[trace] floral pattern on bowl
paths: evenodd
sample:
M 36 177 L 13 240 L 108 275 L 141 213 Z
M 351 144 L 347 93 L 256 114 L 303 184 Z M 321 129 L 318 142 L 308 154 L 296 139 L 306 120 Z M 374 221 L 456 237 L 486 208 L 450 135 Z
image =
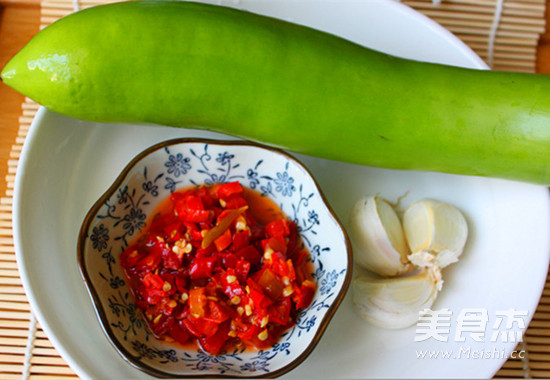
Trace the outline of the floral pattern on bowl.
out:
M 132 365 L 152 375 L 163 377 L 272 377 L 282 375 L 302 362 L 313 350 L 347 291 L 351 277 L 351 248 L 346 235 L 311 175 L 298 161 L 286 153 L 254 143 L 190 139 L 177 139 L 163 142 L 147 149 L 131 161 L 107 191 L 92 207 L 82 225 L 78 243 L 78 257 L 81 273 L 91 297 L 104 332 L 120 354 Z M 311 305 L 300 313 L 296 325 L 283 334 L 279 342 L 268 350 L 250 351 L 237 350 L 214 356 L 199 350 L 184 349 L 158 340 L 151 335 L 128 289 L 123 272 L 118 262 L 118 255 L 145 229 L 150 215 L 161 202 L 178 189 L 196 185 L 231 182 L 237 181 L 275 200 L 288 217 L 296 222 L 303 241 L 310 252 L 318 289 Z

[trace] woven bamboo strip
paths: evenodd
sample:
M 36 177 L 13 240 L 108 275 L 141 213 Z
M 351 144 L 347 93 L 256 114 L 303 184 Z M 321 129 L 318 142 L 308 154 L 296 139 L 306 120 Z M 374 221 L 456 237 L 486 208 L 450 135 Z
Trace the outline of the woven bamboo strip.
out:
M 535 48 L 534 56 L 536 52 L 537 40 L 515 38 L 497 37 L 495 40 L 495 49 L 500 48 L 506 47 L 511 48 L 518 46 L 525 46 Z M 482 43 L 486 45 L 489 41 L 489 37 L 485 35 L 477 35 L 467 34 L 455 33 L 456 36 L 469 45 L 471 43 Z
M 41 365 L 32 365 L 30 371 L 34 374 L 53 374 L 57 375 L 62 374 L 69 375 L 73 375 L 74 373 L 67 365 L 63 366 Z
M 9 354 L 0 354 L 0 363 L 19 363 L 23 362 L 24 358 L 25 357 L 21 355 Z
M 42 338 L 40 337 L 35 339 L 35 344 L 33 344 L 37 347 L 45 347 L 52 348 L 53 346 L 51 342 L 50 342 L 48 338 Z
M 498 71 L 512 71 L 532 73 L 536 70 L 536 62 L 529 62 L 523 63 L 515 61 L 506 61 L 495 59 L 494 61 L 495 65 L 498 65 Z
M 452 14 L 437 10 L 426 10 L 425 14 L 431 18 L 439 21 L 448 25 L 459 25 L 488 29 L 491 27 L 493 20 L 493 15 L 479 14 L 470 14 L 466 17 Z M 522 31 L 526 31 L 536 33 L 543 33 L 545 28 L 545 24 L 544 20 L 532 20 L 532 22 L 526 23 L 522 23 L 518 21 L 518 18 L 512 17 L 507 17 L 502 19 L 502 21 L 499 27 L 503 29 Z
M 448 25 L 447 29 L 454 33 L 460 33 L 472 35 L 487 35 L 487 29 L 477 26 L 452 25 Z M 496 37 L 517 38 L 527 39 L 534 40 L 538 40 L 538 33 L 518 32 L 513 32 L 505 30 L 499 29 L 497 33 L 496 32 Z M 441 21 L 440 19 L 435 21 Z M 439 22 L 442 24 L 444 22 Z
M 11 149 L 9 156 L 11 158 L 17 158 L 17 160 L 20 156 L 20 152 L 21 154 L 20 150 L 15 151 L 15 149 L 14 151 L 12 147 L 12 151 Z M 8 185 L 9 187 L 9 182 Z
M 0 263 L 0 267 L 5 269 L 16 270 L 17 270 L 17 263 L 13 261 L 7 261 Z
M 13 190 L 11 188 L 7 188 L 6 191 L 5 195 L 11 197 L 13 197 Z M 8 169 L 11 170 L 11 168 Z
M 2 344 L 6 346 L 26 346 L 27 342 L 27 338 L 26 337 L 22 338 L 15 338 L 9 337 L 5 337 L 3 338 L 2 339 Z
M 466 20 L 476 19 L 483 20 L 492 20 L 495 11 L 494 7 L 473 6 L 455 5 L 445 3 L 440 7 L 436 7 L 425 5 L 416 8 L 426 15 L 447 18 L 462 18 Z M 507 7 L 502 10 L 500 19 L 502 23 L 518 23 L 528 25 L 532 24 L 539 25 L 544 25 L 544 20 L 540 17 L 541 11 L 539 7 L 535 8 L 529 7 L 513 8 Z M 415 1 L 406 1 L 405 3 L 410 6 L 419 3 Z
M 445 10 L 452 14 L 466 13 L 494 13 L 497 1 L 485 1 L 481 0 L 461 1 L 444 0 L 438 6 L 434 6 L 432 0 L 405 0 L 404 3 L 422 12 L 423 13 L 428 10 Z M 502 14 L 519 14 L 527 19 L 540 17 L 541 12 L 544 12 L 545 4 L 542 2 L 537 4 L 531 3 L 507 1 L 503 1 Z
M 43 9 L 42 14 L 42 15 L 47 16 L 51 16 L 60 18 L 72 13 L 72 10 L 70 9 Z
M 7 374 L 1 374 L 3 375 L 2 379 L 5 380 L 21 380 L 21 375 L 19 374 L 9 374 L 5 373 Z
M 524 376 L 524 370 L 522 369 L 501 369 L 494 378 L 523 378 Z
M 19 271 L 16 266 L 14 266 L 13 265 L 14 261 L 11 259 L 7 260 L 6 261 L 6 266 L 2 265 L 0 268 L 0 277 L 4 276 L 7 277 L 19 277 Z M 14 267 L 13 268 L 8 268 L 9 265 Z
M 21 373 L 23 366 L 22 364 L 4 364 L 0 363 L 0 373 L 6 372 L 9 373 Z
M 30 306 L 28 302 L 24 303 L 18 302 L 6 302 L 0 301 L 0 309 L 6 310 L 23 311 L 30 311 Z
M 544 11 L 544 1 L 524 1 L 520 2 L 516 1 L 504 1 L 503 5 L 503 9 L 530 9 L 534 11 Z M 498 0 L 446 0 L 438 6 L 443 6 L 447 3 L 456 4 L 466 4 L 480 6 L 485 6 L 494 8 Z M 424 0 L 424 2 L 432 3 L 432 0 Z
M 425 14 L 435 19 L 439 19 L 443 23 L 450 25 L 465 25 L 474 26 L 478 28 L 487 29 L 491 27 L 493 19 L 493 15 L 483 15 L 485 14 L 472 15 L 466 19 L 452 15 L 446 15 L 445 12 L 430 11 Z M 514 17 L 504 17 L 505 21 L 500 24 L 499 28 L 504 29 L 522 31 L 528 31 L 538 33 L 543 33 L 545 29 L 545 23 L 543 19 L 535 20 L 535 19 L 528 23 L 522 23 L 518 21 L 518 18 Z
M 529 328 L 528 333 L 529 334 L 533 336 L 549 336 L 550 338 L 550 328 Z
M 8 261 L 15 262 L 15 255 L 13 252 L 13 247 L 8 246 L 4 246 L 11 249 L 10 251 L 7 251 L 11 253 L 0 253 L 0 260 L 3 261 Z
M 26 346 L 9 346 L 5 345 L 2 341 L 2 345 L 0 345 L 0 353 L 5 354 L 25 354 Z
M 45 1 L 43 1 L 42 4 L 42 12 L 44 15 L 44 12 L 52 10 L 60 9 L 73 11 L 74 9 L 74 5 L 66 2 Z
M 545 30 L 546 23 L 544 19 L 540 18 L 536 18 L 526 19 L 523 17 L 519 17 L 515 12 L 510 15 L 502 14 L 501 21 L 502 25 L 508 25 L 508 24 L 512 25 L 516 24 L 521 25 L 526 25 L 537 26 L 542 34 Z
M 11 321 L 4 320 L 0 320 L 0 329 L 4 328 L 23 329 L 28 329 L 29 325 L 29 322 L 25 321 L 17 321 L 9 320 Z
M 9 319 L 18 320 L 30 320 L 30 313 L 26 312 L 20 312 L 10 311 L 0 310 L 0 319 L 6 319 L 11 320 Z
M 549 321 L 550 319 L 550 312 L 546 312 L 539 309 L 537 309 L 537 310 L 533 316 L 533 320 L 540 320 Z
M 19 119 L 19 123 L 24 124 L 32 124 L 32 118 L 29 116 L 21 116 Z M 19 139 L 14 141 L 18 144 L 24 144 L 22 143 L 26 140 L 21 140 Z
M 31 360 L 31 364 L 44 365 L 62 366 L 66 365 L 65 361 L 60 357 L 53 357 L 37 356 L 33 356 Z
M 546 379 L 550 378 L 550 371 L 531 370 L 530 373 L 531 378 L 537 378 Z
M 494 3 L 489 6 L 481 4 L 476 2 L 472 3 L 458 3 L 447 1 L 442 2 L 439 6 L 434 7 L 432 1 L 411 0 L 402 2 L 424 13 L 428 10 L 444 10 L 451 14 L 473 14 L 477 13 L 494 14 Z M 532 18 L 539 18 L 544 9 L 544 4 L 534 6 L 527 4 L 520 6 L 516 5 L 512 6 L 511 2 L 505 2 L 506 6 L 503 9 L 503 15 L 511 14 L 515 16 L 520 16 L 526 19 L 526 22 Z
M 36 110 L 34 109 L 27 109 L 23 108 L 22 111 L 22 116 L 33 117 L 35 116 Z M 20 130 L 21 132 L 21 127 Z
M 22 286 L 6 284 L 0 283 L 0 293 L 5 294 L 25 294 Z
M 54 348 L 53 348 L 33 347 L 32 352 L 33 356 L 50 356 L 57 357 L 60 355 L 59 354 L 55 348 Z
M 529 346 L 529 352 L 532 353 L 536 352 L 537 353 L 550 353 L 550 344 L 547 342 L 546 344 L 534 343 L 527 343 Z M 527 340 L 526 338 L 526 342 L 530 342 Z
M 41 19 L 41 23 L 44 24 L 50 24 L 58 19 L 58 17 L 54 17 L 42 16 Z
M 39 104 L 33 101 L 29 98 L 25 98 L 24 102 L 22 104 L 22 109 L 25 110 L 38 110 L 40 106 Z
M 524 339 L 527 344 L 535 346 L 536 345 L 546 346 L 550 347 L 550 337 L 533 336 L 530 331 L 530 329 L 528 329 L 525 335 L 525 339 Z
M 19 274 L 18 270 L 0 269 L 0 277 L 4 277 L 19 278 Z
M 13 238 L 11 237 L 1 237 L 0 235 L 0 244 L 5 245 L 13 245 Z M 11 210 L 11 207 L 10 208 Z
M 80 0 L 79 2 L 82 8 L 83 7 L 87 7 L 100 4 L 105 4 L 113 2 L 113 0 Z
M 1 215 L 0 216 L 0 228 L 9 228 L 11 230 L 12 227 L 11 218 L 9 219 L 3 219 Z
M 6 204 L 2 202 L 0 202 L 0 212 L 11 212 L 12 210 L 12 208 L 10 204 Z M 5 177 L 10 179 L 10 181 L 14 181 L 15 180 L 15 176 L 11 175 L 8 175 Z
M 12 254 L 9 255 L 13 257 L 11 258 L 1 258 L 0 260 L 11 261 L 15 261 L 15 256 L 13 253 L 13 249 L 14 249 L 12 245 L 0 245 L 0 256 L 2 256 L 4 257 L 8 255 L 9 254 L 4 252 L 8 252 Z
M 1 284 L 4 285 L 17 285 L 21 286 L 22 284 L 20 278 L 3 278 Z
M 38 329 L 35 334 L 35 337 L 38 338 L 48 339 L 47 336 L 43 330 L 39 329 Z
M 4 220 L 0 219 L 0 228 L 7 228 L 11 230 L 13 225 L 11 220 Z M 6 191 L 8 191 L 7 189 Z
M 28 332 L 27 328 L 23 329 L 10 329 L 0 328 L 0 337 L 20 337 L 27 338 L 28 336 Z
M 6 294 L 0 293 L 0 301 L 6 302 L 23 303 L 28 303 L 28 299 L 25 295 L 11 294 Z M 1 327 L 1 322 L 0 325 Z
M 530 360 L 530 367 L 534 370 L 550 370 L 550 362 L 546 361 L 536 361 Z
M 550 362 L 550 353 L 530 353 L 529 355 L 529 359 L 532 361 L 539 361 Z
M 24 138 L 23 138 L 19 136 L 17 136 L 16 139 L 16 143 L 21 144 L 21 146 L 24 142 Z
M 14 144 L 16 145 L 13 145 L 11 149 L 12 149 L 12 151 L 20 152 L 22 149 L 22 145 L 18 144 Z M 10 178 L 6 178 L 6 181 L 9 182 L 13 179 Z
M 502 370 L 522 370 L 523 372 L 524 364 L 520 361 L 515 361 L 509 360 L 503 365 Z

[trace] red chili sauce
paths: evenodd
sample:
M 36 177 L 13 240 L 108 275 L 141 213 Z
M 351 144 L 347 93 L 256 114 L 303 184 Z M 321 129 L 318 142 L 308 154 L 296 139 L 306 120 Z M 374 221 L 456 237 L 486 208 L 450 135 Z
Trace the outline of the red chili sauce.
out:
M 281 334 L 295 323 L 299 310 L 310 306 L 316 289 L 308 252 L 300 241 L 295 223 L 286 219 L 277 205 L 269 199 L 250 189 L 244 188 L 237 182 L 177 191 L 160 207 L 147 232 L 121 254 L 120 259 L 137 306 L 144 313 L 150 330 L 157 338 L 184 344 L 197 342 L 203 350 L 215 355 L 232 348 L 268 348 L 277 342 Z

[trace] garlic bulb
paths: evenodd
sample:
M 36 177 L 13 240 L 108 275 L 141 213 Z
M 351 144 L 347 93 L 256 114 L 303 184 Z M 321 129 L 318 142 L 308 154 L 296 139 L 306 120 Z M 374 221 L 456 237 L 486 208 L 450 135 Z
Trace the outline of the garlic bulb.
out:
M 441 276 L 438 268 L 434 268 L 415 275 L 386 279 L 376 279 L 368 277 L 357 277 L 352 282 L 353 298 L 352 298 L 355 309 L 361 318 L 376 326 L 389 329 L 398 329 L 411 326 L 417 322 L 421 311 L 432 306 L 441 287 Z
M 453 206 L 443 202 L 427 199 L 412 204 L 406 211 L 403 217 L 403 228 L 410 248 L 413 253 L 408 258 L 415 265 L 421 267 L 437 266 L 443 268 L 457 261 L 464 248 L 468 233 L 468 227 L 465 219 L 461 212 Z
M 390 204 L 382 198 L 375 196 L 361 198 L 355 205 L 351 213 L 350 227 L 349 231 L 351 239 L 354 245 L 354 256 L 358 265 L 384 276 L 394 276 L 406 272 L 410 269 L 407 257 L 410 252 L 404 237 L 402 225 L 396 213 Z
M 392 206 L 381 198 L 372 196 L 358 200 L 351 215 L 350 236 L 354 245 L 355 258 L 358 264 L 383 276 L 399 276 L 417 266 L 418 274 L 388 278 L 354 277 L 352 282 L 353 302 L 356 310 L 361 317 L 372 324 L 380 327 L 394 329 L 409 327 L 417 322 L 421 311 L 432 306 L 442 286 L 441 269 L 458 260 L 464 248 L 468 233 L 468 226 L 462 213 L 453 206 L 436 200 L 422 200 L 411 205 L 404 214 L 402 225 Z

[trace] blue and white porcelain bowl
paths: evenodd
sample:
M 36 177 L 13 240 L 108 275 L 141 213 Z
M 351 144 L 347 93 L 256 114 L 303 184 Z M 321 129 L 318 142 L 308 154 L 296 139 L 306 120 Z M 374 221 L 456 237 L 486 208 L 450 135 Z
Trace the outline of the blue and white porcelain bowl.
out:
M 346 293 L 351 277 L 351 248 L 345 232 L 324 198 L 318 186 L 306 168 L 287 153 L 253 143 L 189 139 L 177 139 L 158 144 L 144 151 L 131 161 L 108 190 L 92 207 L 82 225 L 78 245 L 78 257 L 81 273 L 89 292 L 102 327 L 108 338 L 120 354 L 132 365 L 152 375 L 162 377 L 273 377 L 282 375 L 299 365 L 314 349 Z M 229 352 L 216 357 L 199 350 L 183 349 L 156 339 L 149 332 L 128 288 L 118 260 L 120 253 L 146 228 L 149 217 L 155 208 L 174 191 L 188 186 L 236 181 L 273 199 L 291 219 L 297 223 L 303 241 L 311 253 L 317 290 L 311 306 L 301 312 L 295 325 L 270 350 Z

